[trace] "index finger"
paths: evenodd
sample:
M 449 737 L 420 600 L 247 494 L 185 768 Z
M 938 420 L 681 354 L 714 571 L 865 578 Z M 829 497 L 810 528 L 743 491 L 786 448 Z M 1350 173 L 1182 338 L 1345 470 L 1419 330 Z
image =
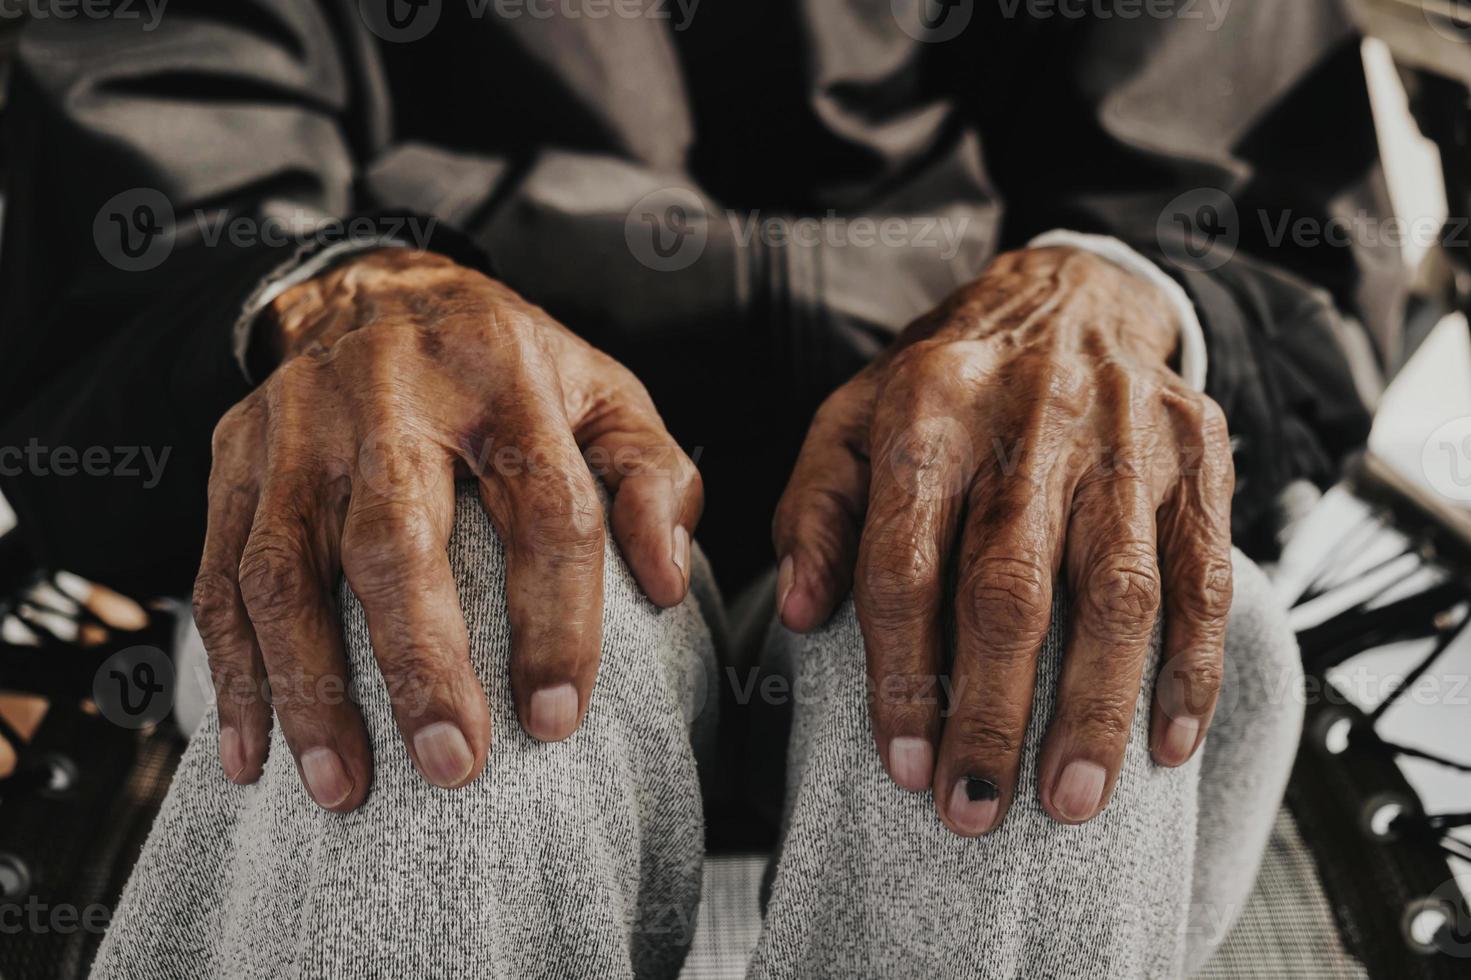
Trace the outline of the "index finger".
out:
M 864 638 L 870 685 L 870 705 L 874 732 L 885 767 L 898 785 L 915 793 L 930 788 L 940 727 L 940 670 L 943 642 L 941 614 L 944 578 L 964 502 L 963 489 L 971 478 L 968 438 L 961 423 L 944 415 L 926 416 L 925 399 L 903 399 L 898 409 L 881 406 L 874 419 L 869 503 L 854 578 L 855 608 Z

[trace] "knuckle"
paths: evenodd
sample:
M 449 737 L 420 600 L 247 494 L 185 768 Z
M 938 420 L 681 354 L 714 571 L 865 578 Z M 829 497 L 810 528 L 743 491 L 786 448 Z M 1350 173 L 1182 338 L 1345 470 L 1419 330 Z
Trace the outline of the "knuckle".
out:
M 342 548 L 343 567 L 353 575 L 356 589 L 371 589 L 376 578 L 386 576 L 389 581 L 383 584 L 401 583 L 406 575 L 411 575 L 441 549 L 432 520 L 422 508 L 398 503 L 368 507 L 356 513 L 344 529 Z
M 331 347 L 331 361 L 343 369 L 346 373 L 362 376 L 368 366 L 378 361 L 384 356 L 385 331 L 369 328 L 365 329 L 351 330 L 334 340 Z
M 1128 694 L 1094 694 L 1073 708 L 1068 715 L 1070 725 L 1075 731 L 1075 737 L 1090 743 L 1104 743 L 1117 742 L 1127 738 L 1131 728 L 1137 693 L 1132 691 Z
M 907 548 L 884 548 L 882 555 L 867 551 L 860 563 L 860 572 L 854 582 L 856 602 L 874 628 L 884 631 L 901 630 L 924 614 L 930 606 L 929 591 L 936 579 L 935 563 L 922 547 Z
M 305 559 L 298 544 L 279 532 L 252 536 L 240 562 L 238 579 L 241 597 L 253 623 L 264 624 L 279 622 L 295 616 L 301 608 L 308 583 Z
M 993 653 L 1032 651 L 1042 643 L 1050 623 L 1051 611 L 1045 571 L 1033 563 L 1002 556 L 979 559 L 969 572 L 970 577 L 966 592 L 971 613 L 980 627 L 1003 641 L 992 648 Z M 1006 637 L 1014 638 L 1011 643 L 1005 642 Z
M 195 581 L 191 599 L 193 618 L 207 651 L 211 652 L 220 648 L 233 638 L 231 631 L 235 624 L 235 614 L 238 592 L 234 579 L 225 571 L 209 567 L 201 569 Z
M 1222 687 L 1224 676 L 1223 661 L 1218 656 L 1181 658 L 1180 662 L 1170 664 L 1168 680 L 1184 695 L 1187 703 L 1203 709 L 1206 702 L 1214 699 Z
M 1232 567 L 1228 559 L 1218 556 L 1201 557 L 1182 573 L 1184 580 L 1177 587 L 1176 604 L 1182 615 L 1201 623 L 1223 623 L 1230 611 L 1233 595 Z
M 869 701 L 875 710 L 891 718 L 915 722 L 915 727 L 923 727 L 932 708 L 938 705 L 941 692 L 940 677 L 932 671 L 908 669 L 908 665 L 897 665 L 892 669 L 876 661 L 870 679 Z
M 1152 631 L 1158 616 L 1161 599 L 1161 589 L 1157 564 L 1153 549 L 1141 544 L 1131 544 L 1117 551 L 1094 567 L 1082 582 L 1080 599 L 1088 619 L 1096 629 L 1111 636 L 1137 637 Z
M 289 388 L 314 385 L 319 374 L 319 361 L 310 357 L 296 356 L 289 358 L 280 364 L 273 376 L 281 386 Z
M 956 749 L 968 759 L 994 760 L 1015 758 L 1020 755 L 1023 743 L 1022 731 L 1009 727 L 979 723 L 957 725 L 954 737 Z
M 676 487 L 686 494 L 695 502 L 696 506 L 702 508 L 705 497 L 705 491 L 703 477 L 695 463 L 685 454 L 681 451 L 679 455 L 680 463 L 680 480 L 676 483 Z
M 409 643 L 397 646 L 391 653 L 380 656 L 380 667 L 387 687 L 401 717 L 406 713 L 412 715 L 426 704 L 453 702 L 455 696 L 448 689 L 453 683 L 452 673 L 441 656 L 422 644 Z
M 212 457 L 219 458 L 227 448 L 236 443 L 250 426 L 250 418 L 255 410 L 254 401 L 258 396 L 253 392 L 248 397 L 231 407 L 219 420 L 212 431 L 211 442 Z
M 1198 398 L 1198 424 L 1208 446 L 1220 447 L 1229 445 L 1228 423 L 1224 410 L 1214 399 L 1201 394 Z
M 547 549 L 568 560 L 582 562 L 601 558 L 604 526 L 601 504 L 596 494 L 579 487 L 563 484 L 555 486 L 544 486 L 533 491 L 518 510 L 514 532 L 523 546 L 529 549 Z
M 930 390 L 937 381 L 949 380 L 963 375 L 971 356 L 967 347 L 938 339 L 928 339 L 914 343 L 900 352 L 891 364 L 889 372 L 889 385 L 896 385 L 900 393 L 922 394 Z

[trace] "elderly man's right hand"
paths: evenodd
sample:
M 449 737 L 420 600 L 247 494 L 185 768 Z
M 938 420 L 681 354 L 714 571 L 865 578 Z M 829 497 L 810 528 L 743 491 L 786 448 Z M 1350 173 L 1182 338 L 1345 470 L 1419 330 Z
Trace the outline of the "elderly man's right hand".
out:
M 428 782 L 451 789 L 473 781 L 485 763 L 492 736 L 486 699 L 469 659 L 467 634 L 445 548 L 453 521 L 455 476 L 477 479 L 481 501 L 506 547 L 512 686 L 521 724 L 533 738 L 559 741 L 576 730 L 588 705 L 600 652 L 604 521 L 595 479 L 602 477 L 613 494 L 612 533 L 645 593 L 661 607 L 679 603 L 689 586 L 690 536 L 703 505 L 699 474 L 666 430 L 643 387 L 632 374 L 503 285 L 436 254 L 388 248 L 364 254 L 282 294 L 259 327 L 281 362 L 263 385 L 226 414 L 215 431 L 207 536 L 193 603 L 219 698 L 221 762 L 231 780 L 249 784 L 263 771 L 273 708 L 309 793 L 323 808 L 346 812 L 364 802 L 373 767 L 366 731 L 349 691 L 334 593 L 340 572 L 361 601 L 408 753 Z

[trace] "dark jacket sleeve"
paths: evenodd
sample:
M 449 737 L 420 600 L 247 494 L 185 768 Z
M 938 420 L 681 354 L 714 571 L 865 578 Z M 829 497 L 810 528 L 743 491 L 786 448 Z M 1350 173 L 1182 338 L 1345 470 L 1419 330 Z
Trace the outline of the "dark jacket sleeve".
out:
M 132 19 L 44 18 L 28 23 L 18 46 L 6 143 L 23 153 L 7 175 L 3 262 L 0 272 L 0 446 L 15 448 L 0 467 L 0 488 L 17 512 L 20 531 L 37 560 L 142 592 L 187 592 L 202 542 L 210 437 L 216 420 L 252 388 L 237 359 L 232 336 L 244 302 L 264 278 L 296 257 L 374 226 L 355 181 L 363 167 L 392 154 L 381 67 L 349 5 L 285 0 L 232 0 L 227 4 L 179 0 L 151 27 Z
M 1351 377 L 1342 338 L 1365 330 L 1381 360 L 1393 357 L 1405 291 L 1402 259 L 1385 222 L 1391 217 L 1360 53 L 1360 42 L 1338 0 L 1259 0 L 1227 5 L 1219 20 L 1211 4 L 1190 5 L 1191 17 L 1112 19 L 1053 17 L 1012 33 L 1011 48 L 983 61 L 951 48 L 944 60 L 948 83 L 966 96 L 986 135 L 988 162 L 1007 204 L 1004 243 L 1015 248 L 1039 232 L 1058 227 L 1116 235 L 1163 263 L 1192 293 L 1206 330 L 1210 360 L 1208 391 L 1226 410 L 1237 449 L 1238 490 L 1233 524 L 1240 539 L 1255 531 L 1282 487 L 1298 478 L 1330 483 L 1342 458 L 1367 438 L 1370 415 Z

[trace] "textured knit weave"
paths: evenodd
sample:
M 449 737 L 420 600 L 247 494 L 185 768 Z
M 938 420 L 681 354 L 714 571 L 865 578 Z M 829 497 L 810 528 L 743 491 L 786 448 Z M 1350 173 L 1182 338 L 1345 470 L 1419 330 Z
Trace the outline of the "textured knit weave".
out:
M 279 736 L 260 784 L 234 788 L 217 772 L 218 727 L 212 712 L 191 747 L 98 958 L 93 977 L 485 977 L 530 978 L 673 977 L 688 945 L 699 895 L 702 830 L 695 751 L 713 721 L 713 647 L 695 600 L 660 614 L 641 596 L 620 559 L 609 548 L 602 665 L 586 724 L 568 743 L 532 743 L 516 726 L 507 687 L 502 552 L 473 495 L 461 495 L 450 553 L 470 631 L 472 654 L 491 701 L 495 739 L 487 773 L 464 791 L 434 790 L 415 773 L 394 727 L 371 654 L 361 607 L 343 590 L 346 642 L 376 754 L 377 779 L 365 807 L 345 817 L 321 812 L 307 799 Z M 930 797 L 898 791 L 879 767 L 866 717 L 860 636 L 849 605 L 824 632 L 804 639 L 774 629 L 767 660 L 789 665 L 795 707 L 786 831 L 773 894 L 750 971 L 757 978 L 1173 977 L 1218 941 L 1248 890 L 1290 763 L 1300 711 L 1291 638 L 1256 569 L 1239 560 L 1227 680 L 1241 695 L 1226 700 L 1202 761 L 1173 772 L 1148 762 L 1143 698 L 1123 776 L 1108 811 L 1085 827 L 1059 827 L 1041 813 L 1029 780 L 1002 831 L 984 840 L 960 840 L 938 823 Z M 1051 702 L 1067 611 L 1060 606 L 1043 655 L 1026 759 L 1029 770 Z M 709 603 L 708 572 L 700 564 L 699 591 Z
M 93 977 L 142 978 L 497 978 L 668 977 L 676 975 L 692 932 L 703 852 L 703 822 L 690 728 L 714 720 L 703 699 L 714 667 L 712 642 L 694 599 L 661 614 L 640 593 L 622 561 L 608 548 L 602 659 L 594 697 L 582 729 L 563 744 L 539 744 L 523 734 L 514 716 L 508 684 L 503 552 L 473 492 L 461 492 L 449 553 L 466 617 L 473 662 L 490 698 L 494 741 L 486 772 L 466 789 L 447 791 L 432 787 L 414 770 L 392 718 L 385 686 L 372 659 L 363 608 L 344 586 L 341 597 L 346 644 L 375 758 L 375 781 L 366 804 L 348 816 L 326 813 L 309 801 L 280 733 L 273 735 L 266 772 L 254 787 L 234 787 L 219 773 L 217 718 L 212 710 L 192 742 L 93 968 Z
M 1044 977 L 1173 978 L 1198 965 L 1221 940 L 1244 905 L 1291 766 L 1301 721 L 1301 675 L 1292 635 L 1261 571 L 1237 554 L 1236 595 L 1228 635 L 1226 692 L 1202 754 L 1186 766 L 1171 771 L 1154 766 L 1148 752 L 1149 697 L 1141 693 L 1122 773 L 1107 810 L 1082 827 L 1052 822 L 1038 803 L 1035 767 L 1053 705 L 1069 613 L 1060 597 L 1039 663 L 1032 718 L 1024 746 L 1024 784 L 1002 828 L 982 839 L 959 839 L 940 824 L 930 794 L 904 794 L 884 774 L 873 744 L 864 695 L 864 653 L 851 602 L 820 635 L 802 638 L 774 629 L 768 659 L 796 680 L 795 718 L 788 775 L 787 830 L 761 942 L 751 969 L 752 978 L 938 977 L 959 980 Z M 1152 691 L 1154 664 L 1143 690 Z

